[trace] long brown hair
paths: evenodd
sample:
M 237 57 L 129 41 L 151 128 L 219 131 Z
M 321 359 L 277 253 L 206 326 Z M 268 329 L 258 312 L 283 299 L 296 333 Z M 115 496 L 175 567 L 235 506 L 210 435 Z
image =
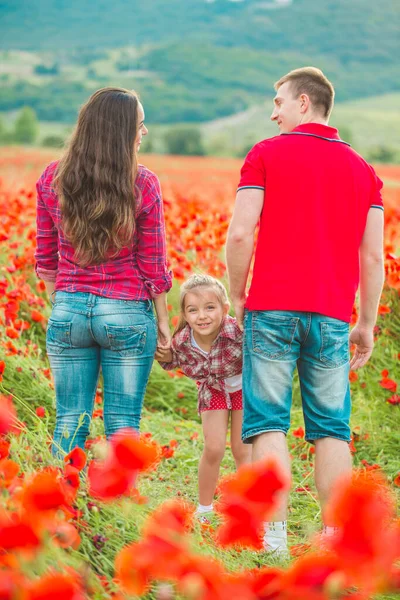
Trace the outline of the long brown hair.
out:
M 185 317 L 185 301 L 187 293 L 200 288 L 207 288 L 212 290 L 216 295 L 221 306 L 230 305 L 226 289 L 223 284 L 215 278 L 209 275 L 199 273 L 191 276 L 181 285 L 180 292 L 180 297 L 179 301 L 180 307 L 179 317 L 177 325 L 174 331 L 173 336 L 180 332 L 187 324 Z
M 76 127 L 66 150 L 58 165 L 54 183 L 59 198 L 63 232 L 75 250 L 75 259 L 82 267 L 99 264 L 117 255 L 125 245 L 129 245 L 134 231 L 136 206 L 140 198 L 135 186 L 137 171 L 137 161 L 135 143 L 138 131 L 138 109 L 139 99 L 135 92 L 123 88 L 107 87 L 95 92 L 83 106 L 80 111 Z

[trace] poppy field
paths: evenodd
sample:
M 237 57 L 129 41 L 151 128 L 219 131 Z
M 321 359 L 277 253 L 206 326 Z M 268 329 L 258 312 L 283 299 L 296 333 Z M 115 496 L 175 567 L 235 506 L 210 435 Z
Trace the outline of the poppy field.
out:
M 34 274 L 36 181 L 46 165 L 57 157 L 55 151 L 3 148 L 0 152 L 0 600 L 64 600 L 144 598 L 158 600 L 285 600 L 394 599 L 400 595 L 400 521 L 398 517 L 400 486 L 399 294 L 400 290 L 400 166 L 377 166 L 377 172 L 384 179 L 386 280 L 375 331 L 376 344 L 373 357 L 364 369 L 350 374 L 353 402 L 351 447 L 355 469 L 353 480 L 337 486 L 328 510 L 340 527 L 340 534 L 328 542 L 320 540 L 321 518 L 313 477 L 314 449 L 304 439 L 298 381 L 294 382 L 293 425 L 288 435 L 292 466 L 292 482 L 287 482 L 273 460 L 244 468 L 235 476 L 228 442 L 216 499 L 217 515 L 207 524 L 199 523 L 193 515 L 197 499 L 197 464 L 202 450 L 201 429 L 196 412 L 196 386 L 178 373 L 166 373 L 155 362 L 146 395 L 140 437 L 128 430 L 106 444 L 103 433 L 101 380 L 98 388 L 90 435 L 85 452 L 75 449 L 63 461 L 54 459 L 49 452 L 55 412 L 53 383 L 45 350 L 45 330 L 50 308 L 43 284 Z M 176 323 L 179 282 L 197 269 L 225 280 L 223 252 L 241 164 L 241 160 L 143 155 L 142 162 L 157 173 L 162 183 L 167 230 L 168 256 L 176 280 L 168 298 L 172 326 Z M 291 490 L 288 531 L 291 560 L 281 561 L 262 552 L 260 537 L 263 523 L 273 512 L 278 492 L 289 485 Z M 353 323 L 358 317 L 354 306 Z

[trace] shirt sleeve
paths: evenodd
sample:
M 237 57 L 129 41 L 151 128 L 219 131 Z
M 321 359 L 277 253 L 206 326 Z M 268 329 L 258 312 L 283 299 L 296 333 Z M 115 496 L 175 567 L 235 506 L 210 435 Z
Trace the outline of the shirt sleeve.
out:
M 238 191 L 250 188 L 260 189 L 265 190 L 265 165 L 260 155 L 258 145 L 255 145 L 247 155 L 241 171 L 241 176 Z
M 158 178 L 153 174 L 147 180 L 147 185 L 141 194 L 146 195 L 143 203 L 143 207 L 137 219 L 137 236 L 138 240 L 137 251 L 137 261 L 138 267 L 144 279 L 144 283 L 152 297 L 155 297 L 163 292 L 169 291 L 172 286 L 172 272 L 168 270 L 166 255 L 166 236 L 163 204 L 160 185 Z
M 372 166 L 370 166 L 372 178 L 373 179 L 371 197 L 370 204 L 370 208 L 375 208 L 379 209 L 384 210 L 382 195 L 381 191 L 383 187 L 383 183 L 381 179 L 377 176 L 375 171 Z
M 58 251 L 58 232 L 52 217 L 47 208 L 43 199 L 42 186 L 44 174 L 43 174 L 36 184 L 37 194 L 37 205 L 36 220 L 37 224 L 36 241 L 37 245 L 35 253 L 35 270 L 38 277 L 47 281 L 55 281 L 57 276 L 59 256 Z

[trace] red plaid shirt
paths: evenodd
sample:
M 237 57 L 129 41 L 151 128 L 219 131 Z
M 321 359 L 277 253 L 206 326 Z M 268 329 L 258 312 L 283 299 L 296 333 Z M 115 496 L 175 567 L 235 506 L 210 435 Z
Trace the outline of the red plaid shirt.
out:
M 173 275 L 168 271 L 166 263 L 166 239 L 162 197 L 158 177 L 145 167 L 139 164 L 136 184 L 141 192 L 141 201 L 136 218 L 136 226 L 131 245 L 122 249 L 118 256 L 99 265 L 80 267 L 74 260 L 74 249 L 65 237 L 61 228 L 61 215 L 57 195 L 52 184 L 58 162 L 53 162 L 45 170 L 37 183 L 37 247 L 35 255 L 37 276 L 45 280 L 56 282 L 55 290 L 71 292 L 87 292 L 106 297 L 125 300 L 147 300 L 171 288 Z
M 229 377 L 240 374 L 242 370 L 242 350 L 243 334 L 233 317 L 227 316 L 223 321 L 219 335 L 213 343 L 209 354 L 206 356 L 193 346 L 191 340 L 191 330 L 188 324 L 172 339 L 171 351 L 173 358 L 170 363 L 160 363 L 165 370 L 172 370 L 179 367 L 186 376 L 197 381 L 199 385 L 198 396 L 198 406 L 199 412 L 209 406 L 213 393 L 213 389 L 221 391 L 225 394 L 228 408 L 231 408 L 231 399 L 226 390 L 224 380 Z

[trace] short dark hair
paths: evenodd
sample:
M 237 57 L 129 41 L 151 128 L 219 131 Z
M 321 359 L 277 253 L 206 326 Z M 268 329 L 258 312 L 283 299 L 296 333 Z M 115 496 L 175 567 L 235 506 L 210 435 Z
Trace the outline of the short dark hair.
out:
M 320 69 L 313 67 L 304 67 L 290 71 L 273 85 L 276 91 L 283 83 L 290 82 L 290 89 L 295 97 L 299 97 L 302 94 L 307 94 L 315 107 L 327 118 L 330 114 L 333 107 L 335 91 L 332 84 L 323 73 Z

